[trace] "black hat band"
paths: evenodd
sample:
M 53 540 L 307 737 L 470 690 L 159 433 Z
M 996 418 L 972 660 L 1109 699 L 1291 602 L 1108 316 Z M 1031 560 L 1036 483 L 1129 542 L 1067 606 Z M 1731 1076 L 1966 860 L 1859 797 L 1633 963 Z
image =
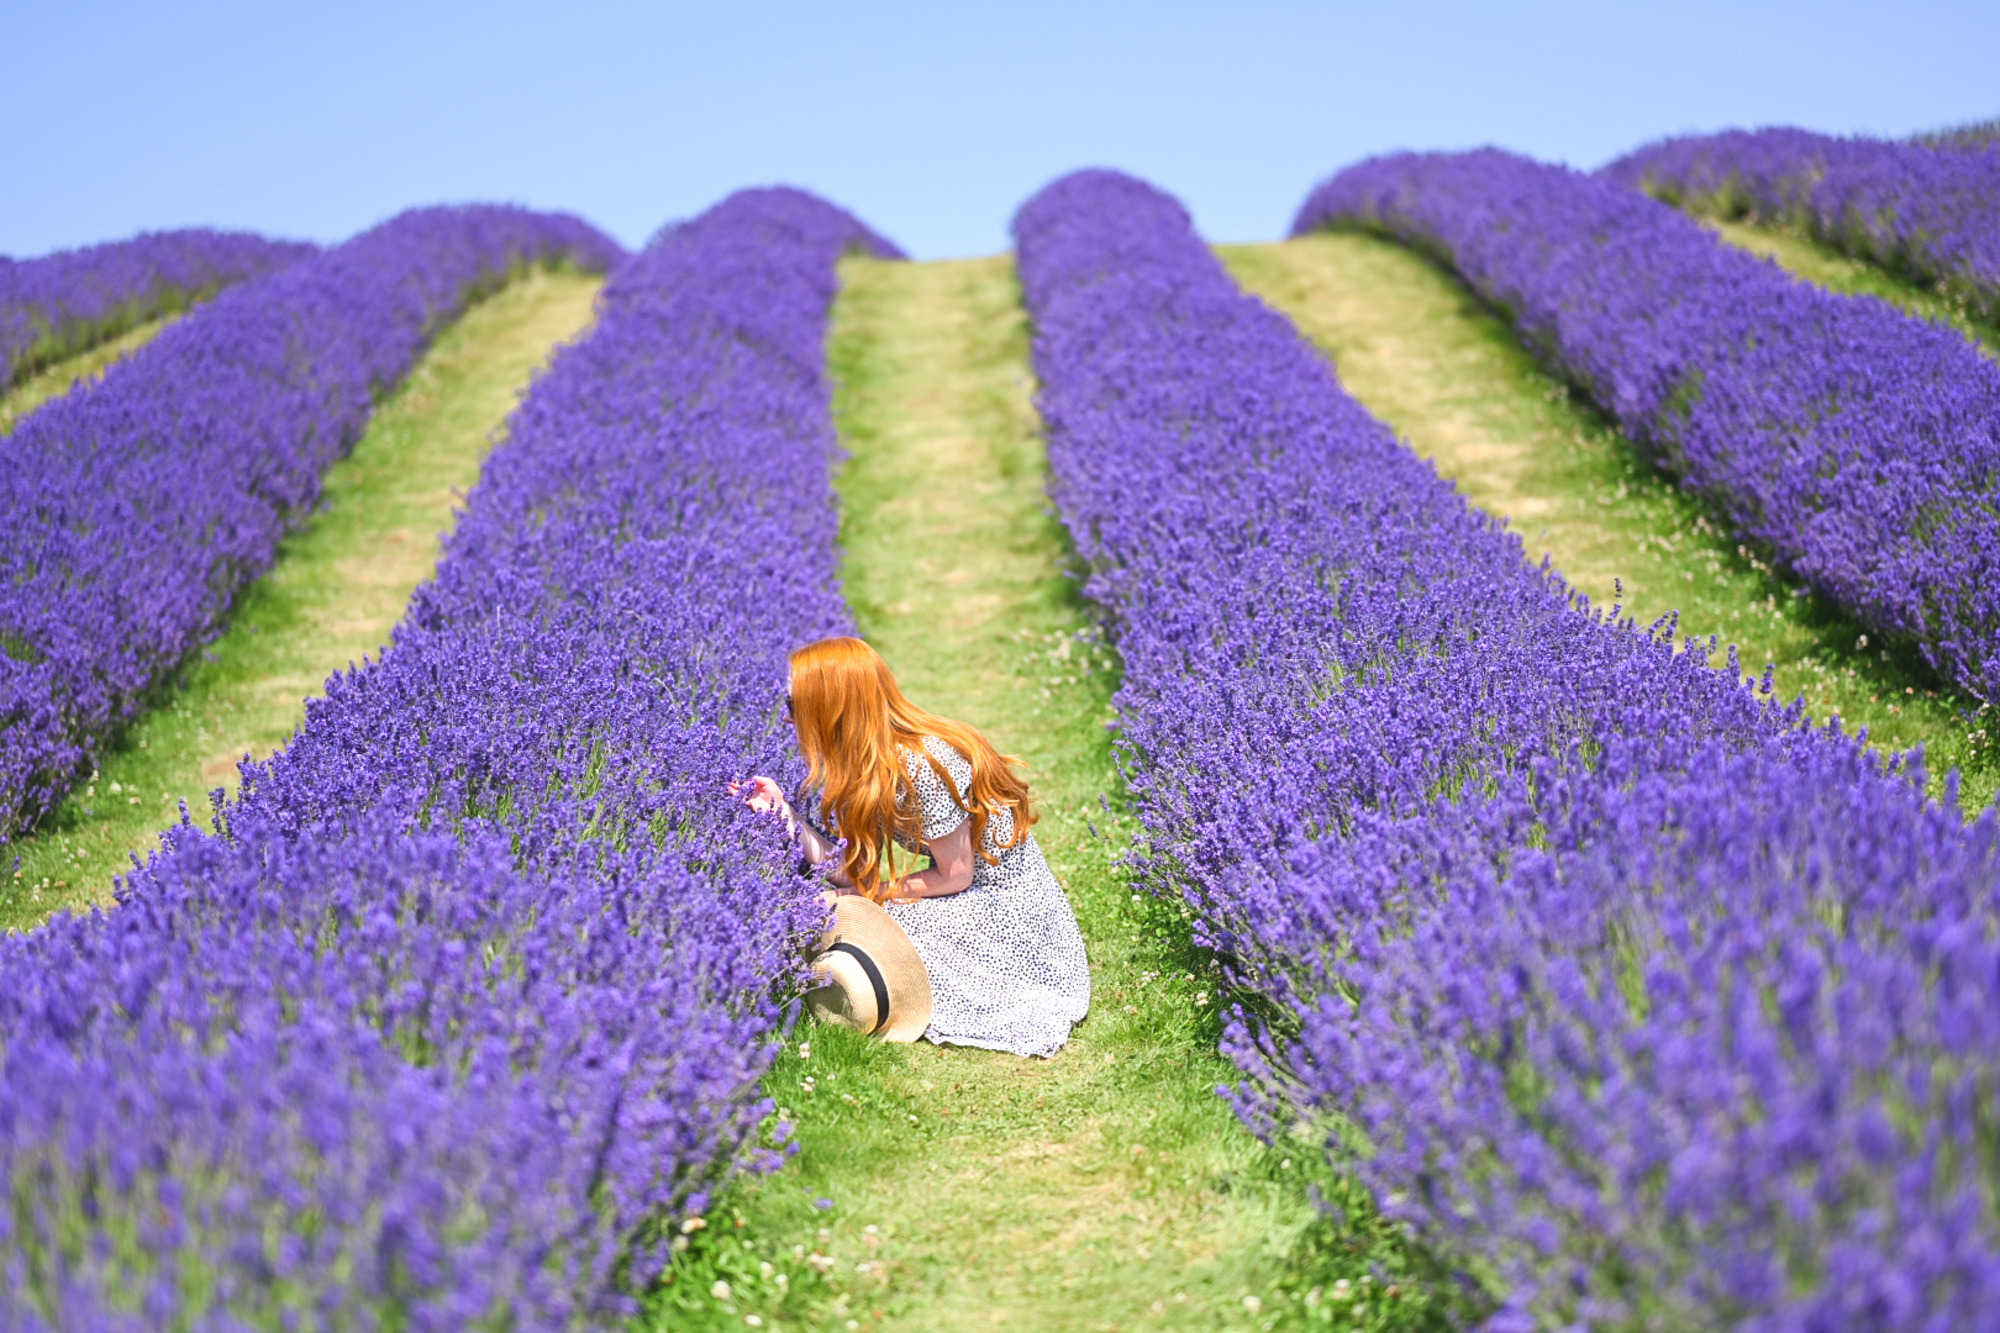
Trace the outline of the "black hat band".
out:
M 866 951 L 846 941 L 841 941 L 832 945 L 828 952 L 842 952 L 857 960 L 871 984 L 877 1006 L 878 1020 L 868 1035 L 877 1035 L 889 1022 L 889 994 L 885 978 L 873 959 Z

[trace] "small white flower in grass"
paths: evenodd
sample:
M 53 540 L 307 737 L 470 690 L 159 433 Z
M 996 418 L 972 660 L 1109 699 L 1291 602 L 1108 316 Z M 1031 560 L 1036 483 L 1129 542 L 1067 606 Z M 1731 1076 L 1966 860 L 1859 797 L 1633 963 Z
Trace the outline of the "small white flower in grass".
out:
M 706 1228 L 707 1224 L 704 1218 L 699 1216 L 690 1216 L 682 1222 L 681 1230 L 683 1234 L 689 1234 Z
M 717 1279 L 711 1287 L 711 1295 L 716 1301 L 727 1302 L 733 1298 L 733 1291 L 729 1282 L 723 1279 Z
M 1345 1278 L 1335 1281 L 1331 1290 L 1331 1296 L 1334 1301 L 1344 1303 L 1350 1298 L 1352 1284 Z
M 755 1328 L 761 1328 L 764 1322 L 760 1316 L 753 1314 L 749 1314 L 744 1317 L 744 1321 L 747 1326 Z
M 811 1054 L 811 1043 L 808 1041 L 803 1041 L 799 1045 L 798 1052 L 799 1058 L 809 1058 Z
M 816 1272 L 823 1275 L 831 1271 L 834 1266 L 835 1262 L 831 1257 L 814 1251 L 806 1260 L 807 1265 Z
M 1207 992 L 1197 992 L 1195 999 L 1196 1006 L 1206 1006 L 1209 1002 L 1209 996 Z
M 773 1265 L 766 1261 L 760 1263 L 759 1267 L 761 1276 L 769 1281 L 774 1275 L 775 1271 Z
M 1246 1295 L 1241 1302 L 1247 1313 L 1254 1315 L 1260 1312 L 1262 1307 L 1262 1302 L 1260 1298 L 1254 1295 Z

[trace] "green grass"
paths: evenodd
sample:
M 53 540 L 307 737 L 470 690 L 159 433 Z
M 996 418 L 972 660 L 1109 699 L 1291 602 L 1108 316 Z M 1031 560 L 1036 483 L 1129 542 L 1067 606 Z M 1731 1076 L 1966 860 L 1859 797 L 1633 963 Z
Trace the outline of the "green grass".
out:
M 1993 359 L 2000 360 L 2000 330 L 1973 317 L 1964 303 L 1933 289 L 1911 283 L 1874 265 L 1850 257 L 1793 227 L 1700 215 L 1699 219 L 1733 245 L 1772 260 L 1797 278 L 1845 295 L 1875 295 L 1919 318 L 1953 327 Z
M 77 789 L 31 834 L 14 840 L 20 868 L 0 879 L 0 928 L 32 927 L 54 910 L 109 903 L 113 878 L 157 845 L 157 831 L 174 822 L 181 801 L 205 825 L 211 789 L 233 790 L 243 755 L 267 756 L 298 727 L 307 695 L 317 693 L 328 675 L 380 650 L 416 585 L 430 574 L 459 495 L 473 483 L 496 430 L 551 347 L 586 327 L 600 279 L 567 272 L 532 271 L 476 306 L 440 336 L 405 383 L 379 407 L 352 454 L 328 471 L 322 510 L 284 541 L 273 569 L 242 593 L 224 634 L 200 652 L 108 750 L 94 783 Z
M 66 393 L 81 381 L 100 379 L 109 367 L 147 343 L 179 315 L 175 315 L 142 324 L 88 350 L 55 363 L 17 383 L 0 394 L 0 436 L 10 434 L 20 419 L 39 406 Z
M 809 1328 L 1256 1329 L 1297 1326 L 1446 1328 L 1429 1270 L 1353 1191 L 1326 1177 L 1313 1142 L 1260 1144 L 1215 1093 L 1235 1072 L 1216 1050 L 1222 1004 L 1210 962 L 1191 948 L 1180 909 L 1135 897 L 1117 861 L 1131 839 L 1106 729 L 1117 672 L 1075 591 L 1064 533 L 1047 508 L 1024 320 L 1010 262 L 996 259 L 920 265 L 847 260 L 831 340 L 838 428 L 852 456 L 841 475 L 845 588 L 858 623 L 921 705 L 980 725 L 1001 749 L 1025 758 L 1042 817 L 1035 833 L 1076 909 L 1092 964 L 1093 1009 L 1061 1054 L 1048 1062 L 922 1043 L 895 1047 L 804 1023 L 763 1085 L 796 1129 L 797 1157 L 775 1175 L 741 1180 L 710 1208 L 640 1325 L 649 1328 Z M 1351 1223 L 1337 1227 L 1307 1201 L 1310 1180 L 1345 1204 Z
M 1758 553 L 1738 544 L 1606 421 L 1535 364 L 1505 321 L 1444 270 L 1390 241 L 1367 235 L 1328 233 L 1270 245 L 1223 247 L 1219 253 L 1238 281 L 1282 312 L 1334 360 L 1344 386 L 1480 507 L 1509 519 L 1532 560 L 1548 556 L 1571 584 L 1602 606 L 1618 602 L 1643 624 L 1678 611 L 1682 632 L 1737 645 L 1743 666 L 1752 676 L 1771 664 L 1780 698 L 1803 697 L 1810 715 L 1868 729 L 1872 742 L 1896 750 L 1924 745 L 1935 792 L 1949 767 L 1962 770 L 1966 808 L 1983 807 L 2000 788 L 1999 721 L 1941 684 L 1913 653 L 1872 643 L 1850 618 L 1774 575 Z

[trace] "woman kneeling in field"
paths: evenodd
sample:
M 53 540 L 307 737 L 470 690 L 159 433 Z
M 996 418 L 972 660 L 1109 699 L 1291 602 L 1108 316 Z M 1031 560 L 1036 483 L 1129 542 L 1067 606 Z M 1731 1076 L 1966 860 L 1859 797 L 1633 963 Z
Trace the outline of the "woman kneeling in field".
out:
M 833 638 L 802 647 L 791 655 L 789 712 L 810 771 L 796 811 L 777 782 L 760 774 L 746 786 L 752 807 L 780 813 L 814 865 L 840 855 L 831 882 L 843 893 L 859 893 L 883 905 L 908 935 L 928 972 L 933 999 L 928 1040 L 1045 1057 L 1057 1051 L 1089 1007 L 1089 972 L 1076 920 L 1029 827 L 1035 819 L 1017 759 L 1000 755 L 976 728 L 929 714 L 906 699 L 880 655 L 858 638 Z M 929 868 L 898 877 L 893 865 L 895 847 L 929 856 Z

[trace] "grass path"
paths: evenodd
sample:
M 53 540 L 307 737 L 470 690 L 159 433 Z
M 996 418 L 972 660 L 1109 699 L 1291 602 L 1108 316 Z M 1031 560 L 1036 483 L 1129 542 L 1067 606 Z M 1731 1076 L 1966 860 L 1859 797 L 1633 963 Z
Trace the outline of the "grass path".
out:
M 174 315 L 144 323 L 115 338 L 51 365 L 0 393 L 0 437 L 10 434 L 19 420 L 37 407 L 66 393 L 81 381 L 99 379 L 113 365 L 147 343 L 179 315 Z
M 1954 327 L 1993 359 L 2000 360 L 2000 330 L 1976 320 L 1959 304 L 1935 292 L 1903 280 L 1871 264 L 1850 257 L 1794 229 L 1706 217 L 1697 218 L 1734 246 L 1773 260 L 1796 277 L 1844 295 L 1875 295 L 1918 317 Z
M 1943 688 L 1915 657 L 1868 646 L 1856 624 L 1816 599 L 1800 597 L 1751 553 L 1714 527 L 1696 502 L 1640 457 L 1629 441 L 1537 367 L 1505 322 L 1443 269 L 1384 239 L 1359 234 L 1323 233 L 1277 244 L 1225 247 L 1219 253 L 1238 281 L 1294 320 L 1304 334 L 1335 360 L 1344 386 L 1482 508 L 1508 518 L 1534 560 L 1547 555 L 1570 582 L 1602 606 L 1618 600 L 1643 624 L 1678 610 L 1682 632 L 1734 643 L 1751 674 L 1771 663 L 1781 698 L 1803 697 L 1815 718 L 1838 714 L 1848 727 L 1866 726 L 1876 742 L 1899 749 L 1925 744 L 1937 786 L 1947 766 L 1963 769 L 1969 809 L 1991 800 L 2000 781 L 1995 718 L 1969 719 L 1965 702 Z
M 1092 961 L 1093 1008 L 1067 1048 L 1049 1062 L 926 1044 L 894 1047 L 807 1025 L 765 1082 L 801 1144 L 795 1161 L 773 1176 L 740 1184 L 716 1207 L 649 1316 L 652 1328 L 801 1327 L 887 1329 L 1265 1329 L 1301 1311 L 1300 1288 L 1362 1273 L 1372 1258 L 1392 1280 L 1400 1256 L 1392 1237 L 1317 1223 L 1304 1189 L 1306 1153 L 1264 1148 L 1212 1091 L 1234 1071 L 1216 1052 L 1218 1024 L 1206 966 L 1188 952 L 1178 913 L 1135 901 L 1115 862 L 1131 826 L 1099 805 L 1118 794 L 1107 729 L 1116 664 L 1093 640 L 1069 578 L 1065 535 L 1045 507 L 1045 461 L 1033 408 L 1026 325 L 1007 258 L 919 265 L 847 260 L 831 340 L 838 426 L 852 457 L 841 474 L 845 588 L 858 623 L 921 705 L 980 725 L 1002 750 L 1026 759 L 1042 816 L 1035 833 L 1074 904 Z M 1415 1305 L 1399 1292 L 1397 1311 L 1377 1314 L 1409 1327 Z
M 19 930 L 59 908 L 108 903 L 113 877 L 156 845 L 157 831 L 173 822 L 181 800 L 205 824 L 210 790 L 233 788 L 242 755 L 266 756 L 289 736 L 303 718 L 305 697 L 319 692 L 327 675 L 379 650 L 402 613 L 411 592 L 433 569 L 459 495 L 474 482 L 494 434 L 551 348 L 587 326 L 600 278 L 565 272 L 533 271 L 475 307 L 440 336 L 405 383 L 378 408 L 356 450 L 327 473 L 322 511 L 284 542 L 275 566 L 242 594 L 226 632 L 200 654 L 105 756 L 95 784 L 77 789 L 33 834 L 15 841 L 20 868 L 0 883 L 0 927 Z

